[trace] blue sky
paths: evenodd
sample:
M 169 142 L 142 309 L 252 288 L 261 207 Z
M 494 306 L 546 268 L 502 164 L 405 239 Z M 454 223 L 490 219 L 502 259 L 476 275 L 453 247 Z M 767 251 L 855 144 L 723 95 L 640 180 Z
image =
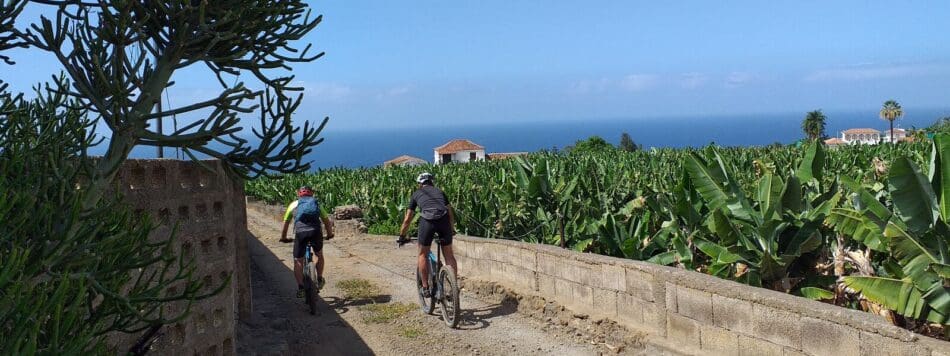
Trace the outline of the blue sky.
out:
M 950 107 L 950 21 L 950 2 L 936 1 L 875 2 L 863 1 L 797 1 L 791 4 L 756 1 L 680 1 L 676 2 L 632 1 L 337 1 L 310 1 L 316 12 L 324 14 L 324 22 L 305 39 L 327 55 L 318 61 L 296 66 L 297 81 L 308 89 L 297 117 L 307 120 L 331 116 L 330 130 L 349 130 L 372 127 L 542 121 L 574 121 L 611 118 L 644 119 L 801 112 L 822 108 L 826 111 L 877 110 L 883 101 L 892 98 L 901 102 L 910 116 L 917 109 Z M 47 55 L 21 51 L 15 53 L 19 71 L 0 66 L 0 78 L 23 90 L 59 70 Z M 216 83 L 185 72 L 173 79 L 179 83 L 168 92 L 173 103 L 213 95 Z

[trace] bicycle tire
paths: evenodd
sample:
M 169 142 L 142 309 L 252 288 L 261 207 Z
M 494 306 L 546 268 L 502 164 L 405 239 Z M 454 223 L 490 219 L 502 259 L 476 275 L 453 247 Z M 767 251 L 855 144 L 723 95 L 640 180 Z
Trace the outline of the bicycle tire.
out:
M 304 281 L 305 297 L 305 302 L 307 303 L 311 315 L 315 315 L 317 306 L 316 303 L 315 289 L 314 282 L 311 276 L 310 270 L 310 264 L 305 265 L 303 283 Z
M 440 301 L 443 319 L 450 328 L 456 328 L 459 323 L 460 310 L 459 293 L 458 281 L 454 272 L 451 268 L 441 268 L 439 275 L 439 282 L 437 282 L 441 287 L 442 293 L 442 297 Z
M 416 272 L 417 290 L 419 302 L 421 308 L 423 312 L 430 315 L 434 313 L 435 305 L 435 297 L 426 298 L 424 295 L 421 276 L 417 268 Z

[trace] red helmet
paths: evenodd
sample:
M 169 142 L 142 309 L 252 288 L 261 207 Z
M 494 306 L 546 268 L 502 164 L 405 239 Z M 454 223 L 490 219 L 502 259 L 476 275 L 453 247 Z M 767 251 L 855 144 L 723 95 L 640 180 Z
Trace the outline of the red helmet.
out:
M 312 189 L 308 186 L 304 186 L 300 188 L 299 188 L 297 192 L 298 197 L 310 196 L 314 196 L 313 195 Z

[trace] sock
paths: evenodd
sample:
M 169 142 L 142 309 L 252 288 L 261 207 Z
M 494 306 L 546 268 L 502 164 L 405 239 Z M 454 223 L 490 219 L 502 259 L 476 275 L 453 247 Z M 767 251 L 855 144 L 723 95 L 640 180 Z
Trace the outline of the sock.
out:
M 304 289 L 304 286 L 300 284 L 298 284 L 298 289 Z

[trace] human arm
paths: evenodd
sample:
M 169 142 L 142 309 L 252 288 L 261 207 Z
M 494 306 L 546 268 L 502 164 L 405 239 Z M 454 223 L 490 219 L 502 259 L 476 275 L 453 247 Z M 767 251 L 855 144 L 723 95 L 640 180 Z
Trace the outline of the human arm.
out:
M 278 241 L 284 242 L 288 242 L 287 235 L 290 223 L 291 223 L 294 211 L 297 205 L 297 201 L 294 201 L 289 205 L 285 212 L 284 217 L 284 221 L 280 240 Z
M 279 241 L 284 242 L 290 241 L 286 238 L 290 222 L 289 220 L 285 220 L 283 226 L 280 239 Z
M 412 220 L 414 216 L 414 210 L 407 210 L 402 224 L 401 226 L 400 233 L 399 235 L 401 239 L 405 238 L 408 232 L 409 227 Z

